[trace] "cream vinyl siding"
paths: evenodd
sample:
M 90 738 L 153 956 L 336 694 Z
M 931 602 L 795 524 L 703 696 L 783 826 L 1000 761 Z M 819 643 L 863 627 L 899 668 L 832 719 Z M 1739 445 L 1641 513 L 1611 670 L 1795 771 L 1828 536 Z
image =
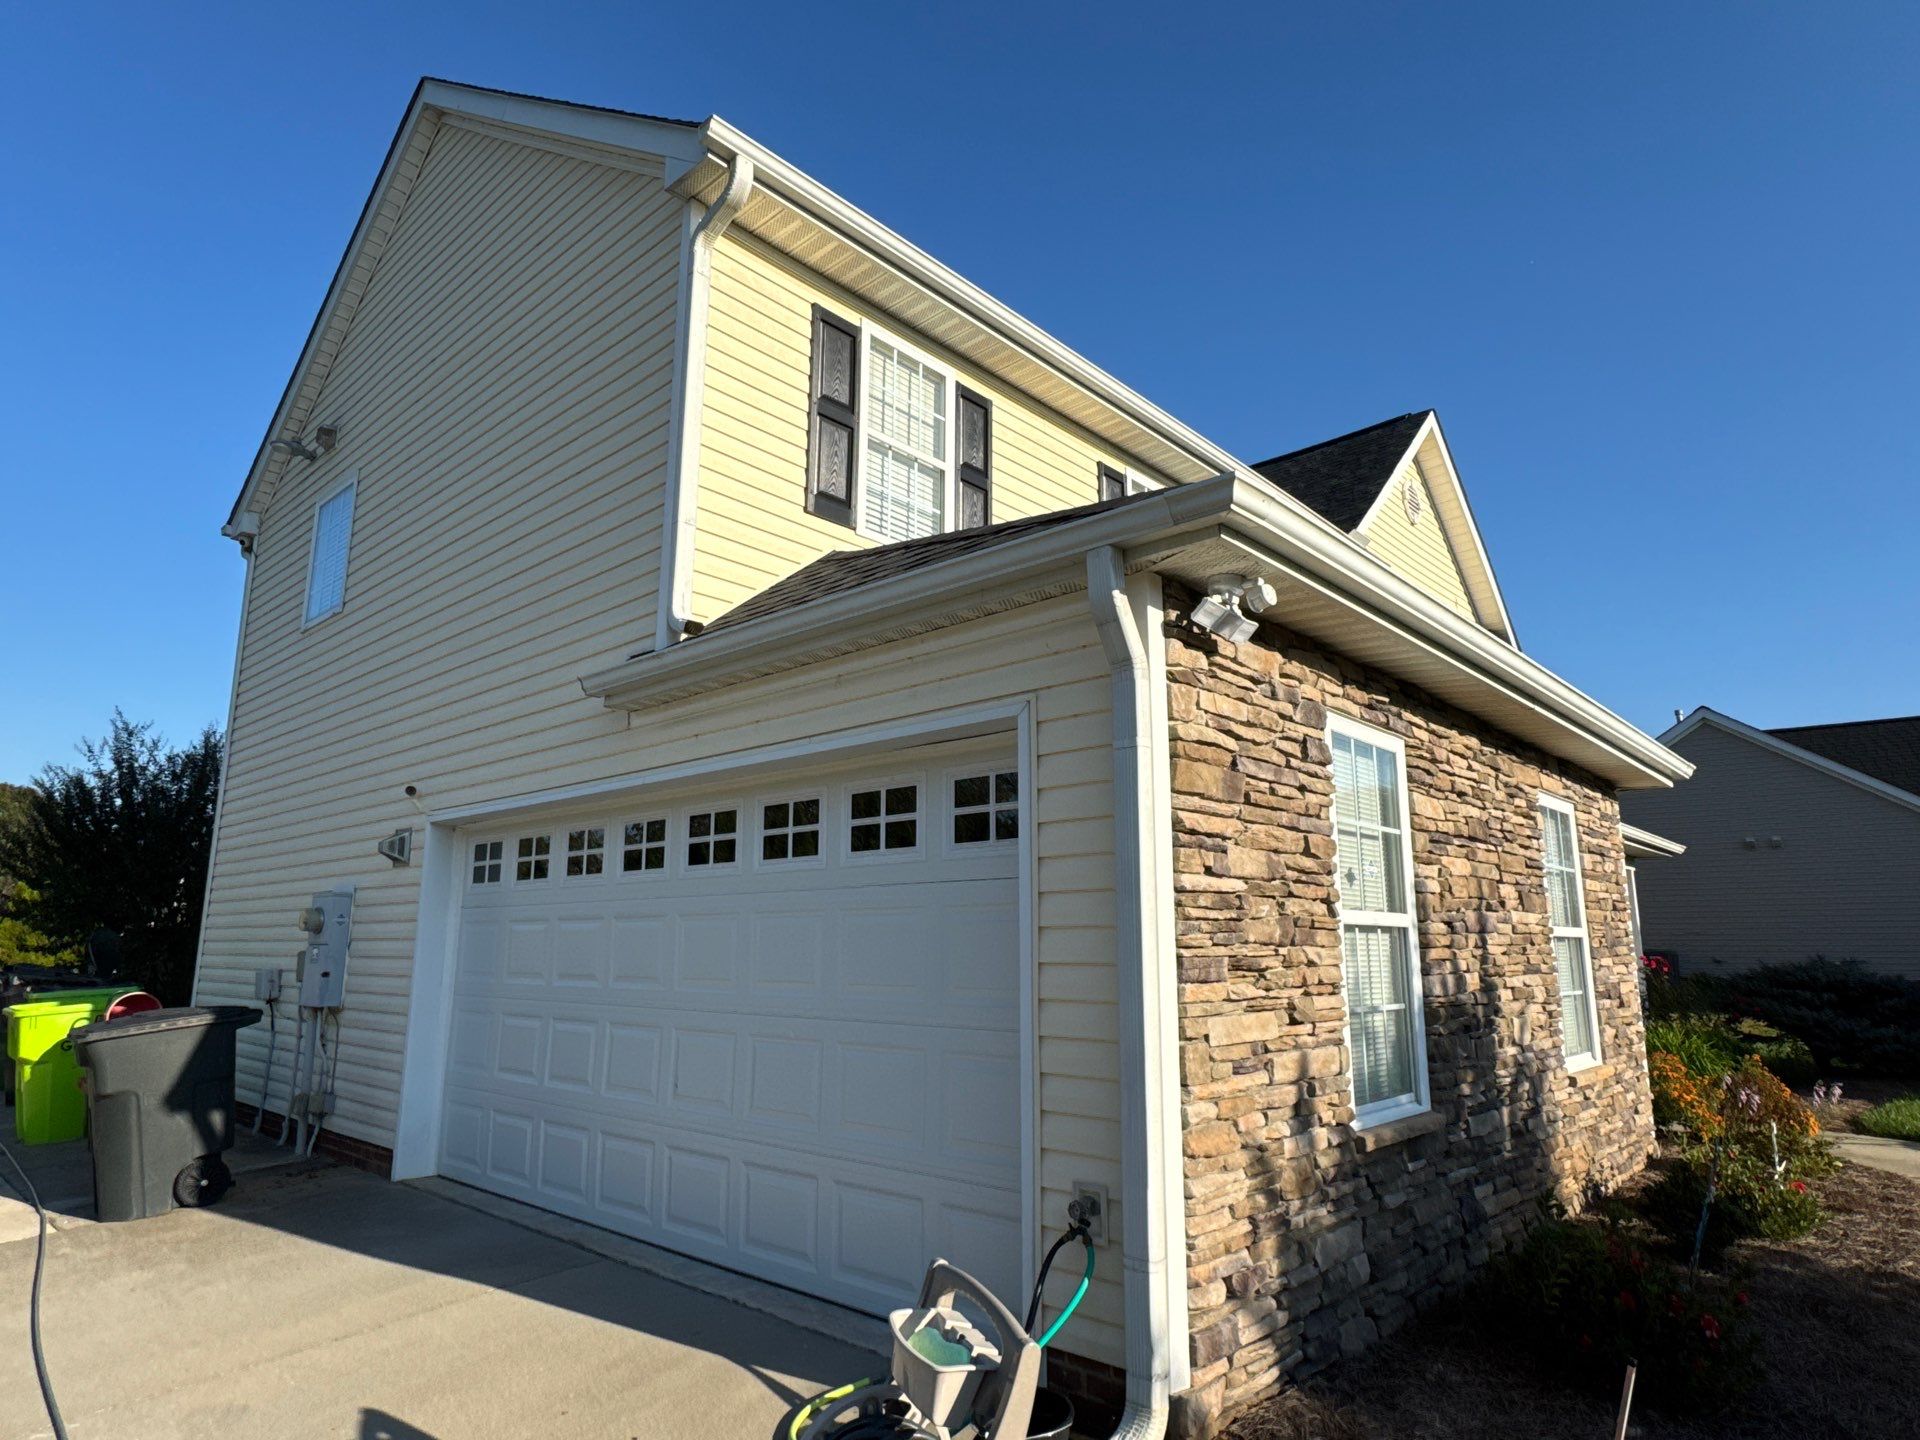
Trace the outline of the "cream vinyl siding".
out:
M 1405 578 L 1465 618 L 1475 619 L 1473 606 L 1455 554 L 1444 533 L 1432 491 L 1413 460 L 1399 474 L 1358 537 L 1374 555 Z M 1402 491 L 1409 484 L 1417 486 L 1421 499 L 1418 522 L 1409 519 Z
M 652 634 L 682 204 L 651 174 L 606 167 L 448 125 L 442 125 L 314 411 L 341 429 L 338 448 L 317 463 L 293 462 L 262 518 L 241 650 L 229 760 L 198 987 L 206 1001 L 250 1001 L 255 967 L 290 967 L 299 939 L 292 919 L 311 893 L 344 880 L 359 886 L 339 1073 L 340 1131 L 390 1143 L 419 869 L 395 869 L 372 851 L 380 837 L 420 820 L 403 787 L 417 785 L 424 804 L 539 788 L 568 754 L 626 739 L 623 720 L 580 696 L 575 677 Z M 314 507 L 352 469 L 359 475 L 342 610 L 321 624 L 301 630 Z M 256 1099 L 266 1026 L 246 1031 L 241 1098 Z M 286 1056 L 294 1007 L 284 1002 L 281 1056 Z
M 1635 868 L 1645 945 L 1677 954 L 1683 972 L 1711 972 L 1797 962 L 1818 954 L 1834 960 L 1858 960 L 1871 970 L 1920 979 L 1920 812 L 1761 747 L 1708 722 L 1671 744 L 1698 767 L 1693 777 L 1670 790 L 1625 792 L 1619 797 L 1623 819 L 1688 846 L 1684 855 L 1648 859 Z
M 697 538 L 692 578 L 693 618 L 708 621 L 826 552 L 873 544 L 850 528 L 817 518 L 804 510 L 809 417 L 812 315 L 816 303 L 850 322 L 868 321 L 897 336 L 992 403 L 992 518 L 997 522 L 1096 502 L 1098 463 L 1139 470 L 1139 465 L 1031 400 L 984 376 L 944 350 L 736 231 L 728 231 L 713 253 L 705 398 L 702 410 Z M 862 345 L 860 386 L 865 387 L 868 355 Z
M 1032 822 L 1037 874 L 1034 922 L 1039 1213 L 1043 1231 L 1056 1232 L 1076 1179 L 1120 1187 L 1114 963 L 1110 677 L 1083 594 L 1008 612 L 637 715 L 632 722 L 579 701 L 571 676 L 546 672 L 543 692 L 511 684 L 512 702 L 461 722 L 431 698 L 394 734 L 360 736 L 368 765 L 343 786 L 307 781 L 299 804 L 275 805 L 256 788 L 231 801 L 214 887 L 218 937 L 210 944 L 202 998 L 241 1001 L 251 995 L 250 967 L 291 956 L 299 941 L 292 920 L 308 892 L 340 878 L 359 883 L 340 1081 L 341 1131 L 391 1144 L 420 870 L 392 870 L 371 851 L 374 840 L 410 816 L 399 788 L 414 774 L 435 807 L 459 807 L 671 765 L 1014 697 L 1030 697 L 1034 714 Z M 1103 1256 L 1102 1269 L 1074 1331 L 1074 1351 L 1117 1364 L 1122 1359 L 1119 1266 Z M 266 1036 L 259 1026 L 241 1033 L 241 1098 L 257 1097 Z M 290 756 L 284 770 L 322 773 Z M 488 674 L 488 656 L 470 666 Z

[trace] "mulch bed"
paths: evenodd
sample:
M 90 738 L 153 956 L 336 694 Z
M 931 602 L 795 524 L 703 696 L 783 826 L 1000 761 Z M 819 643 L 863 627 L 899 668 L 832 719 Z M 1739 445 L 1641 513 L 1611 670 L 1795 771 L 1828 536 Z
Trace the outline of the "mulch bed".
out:
M 1920 1184 L 1879 1170 L 1849 1165 L 1816 1186 L 1829 1217 L 1813 1234 L 1797 1242 L 1745 1242 L 1735 1247 L 1727 1263 L 1745 1267 L 1766 1376 L 1736 1407 L 1714 1416 L 1673 1417 L 1637 1409 L 1629 1434 L 1660 1440 L 1877 1440 L 1920 1435 Z M 1442 1307 L 1355 1361 L 1337 1367 L 1239 1420 L 1229 1435 L 1244 1440 L 1611 1440 L 1618 1396 L 1572 1392 L 1520 1357 L 1503 1353 L 1457 1315 Z

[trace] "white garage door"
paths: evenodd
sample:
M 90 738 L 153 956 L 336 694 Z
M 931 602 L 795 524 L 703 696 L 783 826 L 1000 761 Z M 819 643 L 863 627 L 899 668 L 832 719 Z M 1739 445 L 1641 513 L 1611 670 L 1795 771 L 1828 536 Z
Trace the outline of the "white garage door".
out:
M 1002 754 L 919 752 L 917 761 L 850 772 L 801 774 L 664 804 L 640 803 L 468 835 L 441 1163 L 444 1175 L 870 1311 L 905 1302 L 931 1256 L 946 1255 L 1008 1296 L 1020 1285 L 1018 834 L 1022 820 L 1013 763 Z

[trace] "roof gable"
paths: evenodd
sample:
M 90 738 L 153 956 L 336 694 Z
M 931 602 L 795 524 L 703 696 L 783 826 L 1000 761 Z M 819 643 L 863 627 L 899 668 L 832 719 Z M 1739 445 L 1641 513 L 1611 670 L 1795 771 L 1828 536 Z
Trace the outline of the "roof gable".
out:
M 1358 541 L 1376 550 L 1395 548 L 1390 531 L 1405 530 L 1391 508 L 1402 488 L 1396 482 L 1411 469 L 1413 483 L 1422 486 L 1451 557 L 1451 575 L 1432 565 L 1426 575 L 1408 573 L 1407 555 L 1394 567 L 1450 605 L 1455 602 L 1451 581 L 1457 577 L 1468 614 L 1484 628 L 1517 646 L 1509 614 L 1435 410 L 1411 413 L 1253 465 L 1253 469 Z
M 1795 727 L 1778 733 L 1762 730 L 1701 705 L 1657 738 L 1670 749 L 1702 726 L 1711 726 L 1785 758 L 1790 759 L 1910 809 L 1920 811 L 1920 794 L 1787 738 L 1798 730 L 1817 732 L 1848 728 L 1844 726 Z M 1920 728 L 1920 718 L 1896 721 L 1860 723 Z M 1813 738 L 1826 744 L 1828 737 L 1816 734 Z
M 223 531 L 239 539 L 251 535 L 290 457 L 272 448 L 274 439 L 299 438 L 323 418 L 313 414 L 351 324 L 396 227 L 440 127 L 451 116 L 548 143 L 570 141 L 603 158 L 641 150 L 669 161 L 668 179 L 697 163 L 706 153 L 697 140 L 699 123 L 544 99 L 428 78 L 417 85 Z

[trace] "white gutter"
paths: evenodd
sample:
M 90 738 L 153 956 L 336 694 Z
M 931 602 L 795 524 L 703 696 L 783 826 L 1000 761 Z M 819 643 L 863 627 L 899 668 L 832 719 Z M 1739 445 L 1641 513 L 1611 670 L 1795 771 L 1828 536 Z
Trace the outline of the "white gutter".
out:
M 1686 852 L 1687 845 L 1624 821 L 1619 826 L 1626 855 L 1630 858 L 1676 857 Z
M 1113 740 L 1114 879 L 1121 1129 L 1120 1227 L 1122 1242 L 1127 1400 L 1115 1440 L 1159 1440 L 1168 1424 L 1172 1337 L 1168 1316 L 1165 1167 L 1158 1162 L 1178 1136 L 1169 1137 L 1163 1098 L 1163 1047 L 1153 1042 L 1172 1021 L 1163 1010 L 1155 855 L 1158 849 L 1147 823 L 1154 776 L 1149 660 L 1120 550 L 1108 544 L 1085 555 L 1089 600 L 1110 668 Z
M 669 413 L 668 468 L 665 498 L 655 648 L 662 651 L 683 637 L 690 619 L 692 574 L 697 522 L 701 427 L 708 342 L 712 250 L 744 206 L 755 185 L 755 161 L 747 155 L 734 157 L 725 188 L 712 206 L 696 222 L 691 202 L 682 236 L 681 281 L 675 339 L 674 392 Z

